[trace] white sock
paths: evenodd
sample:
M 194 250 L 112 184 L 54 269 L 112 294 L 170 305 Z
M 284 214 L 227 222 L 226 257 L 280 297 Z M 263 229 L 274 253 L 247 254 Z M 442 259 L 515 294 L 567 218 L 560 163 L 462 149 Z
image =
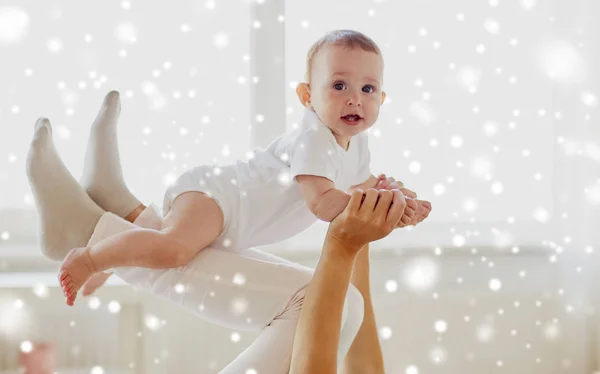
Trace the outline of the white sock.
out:
M 103 209 L 124 218 L 142 203 L 130 192 L 124 181 L 120 160 L 117 138 L 117 124 L 120 111 L 120 105 L 119 92 L 111 91 L 105 97 L 101 108 L 91 128 L 84 163 L 81 184 L 92 199 Z
M 45 256 L 54 260 L 62 260 L 71 249 L 79 247 L 85 247 L 96 225 L 103 213 L 102 209 L 94 203 L 70 173 L 58 155 L 52 141 L 52 131 L 48 119 L 40 118 L 36 123 L 33 137 L 27 157 L 26 168 L 28 178 L 34 197 L 39 217 L 39 228 L 41 249 Z

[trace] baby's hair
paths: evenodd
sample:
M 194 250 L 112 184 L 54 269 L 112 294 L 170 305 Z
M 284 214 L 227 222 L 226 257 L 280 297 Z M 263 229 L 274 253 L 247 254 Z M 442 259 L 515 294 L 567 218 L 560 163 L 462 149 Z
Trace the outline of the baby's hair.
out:
M 382 54 L 378 46 L 372 39 L 360 32 L 353 30 L 344 29 L 340 30 L 334 30 L 328 32 L 314 43 L 310 48 L 307 55 L 307 63 L 306 78 L 307 82 L 310 82 L 311 76 L 311 71 L 314 58 L 322 47 L 329 45 L 342 46 L 348 48 L 360 48 L 365 51 L 375 53 L 382 57 Z

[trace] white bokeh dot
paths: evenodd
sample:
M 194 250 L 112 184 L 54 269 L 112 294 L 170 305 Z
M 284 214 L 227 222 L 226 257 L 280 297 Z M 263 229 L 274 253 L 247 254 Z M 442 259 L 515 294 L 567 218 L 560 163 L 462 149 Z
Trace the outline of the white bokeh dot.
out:
M 88 301 L 88 307 L 93 310 L 94 310 L 98 309 L 101 303 L 99 298 L 95 297 L 91 297 Z
M 421 170 L 421 163 L 417 161 L 412 161 L 409 165 L 409 171 L 414 174 L 418 174 Z
M 501 289 L 502 285 L 501 281 L 498 279 L 494 278 L 489 281 L 489 288 L 493 291 L 498 291 Z
M 441 333 L 446 332 L 447 330 L 447 324 L 444 320 L 440 320 L 435 322 L 435 326 L 434 327 L 436 332 Z
M 385 287 L 386 291 L 391 293 L 392 292 L 396 292 L 397 290 L 397 282 L 394 280 L 388 280 L 387 282 L 386 280 Z
M 24 341 L 20 344 L 20 350 L 25 353 L 29 353 L 31 352 L 33 348 L 33 344 L 28 340 Z
M 392 331 L 390 327 L 386 326 L 382 326 L 379 330 L 379 334 L 382 340 L 388 340 L 390 339 L 392 335 Z
M 442 184 L 435 184 L 433 190 L 434 195 L 439 196 L 444 194 L 446 190 L 445 186 Z
M 459 148 L 462 147 L 463 143 L 463 138 L 457 135 L 455 135 L 451 138 L 450 139 L 450 145 L 455 148 Z
M 465 245 L 466 241 L 466 240 L 465 236 L 458 234 L 457 234 L 452 237 L 452 242 L 455 247 L 462 247 Z
M 108 303 L 108 308 L 109 312 L 115 314 L 120 312 L 121 308 L 121 304 L 117 301 L 113 300 Z
M 95 366 L 91 368 L 90 374 L 104 374 L 104 369 L 100 366 Z
M 11 6 L 2 6 L 0 9 L 0 45 L 4 44 L 5 45 L 14 44 L 20 42 L 25 37 L 29 30 L 31 21 L 29 16 L 25 11 L 20 8 Z

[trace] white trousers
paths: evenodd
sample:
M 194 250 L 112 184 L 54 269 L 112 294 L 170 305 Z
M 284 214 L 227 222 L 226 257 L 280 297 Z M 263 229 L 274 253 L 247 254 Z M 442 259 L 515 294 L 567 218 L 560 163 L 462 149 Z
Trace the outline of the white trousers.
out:
M 244 351 L 219 373 L 243 374 L 252 369 L 261 374 L 283 374 L 289 372 L 293 342 L 297 323 L 304 301 L 305 290 L 314 270 L 255 249 L 233 252 L 208 247 L 204 249 L 186 265 L 179 268 L 162 270 L 128 267 L 112 269 L 115 273 L 127 283 L 150 292 L 155 295 L 172 301 L 209 322 L 234 329 L 261 331 L 259 337 Z M 105 238 L 136 227 L 160 228 L 162 218 L 155 206 L 151 205 L 143 211 L 134 224 L 126 221 L 111 213 L 105 213 L 98 223 L 88 245 L 93 245 Z M 362 323 L 364 308 L 362 294 L 350 284 L 344 305 L 338 355 L 338 363 L 345 357 Z

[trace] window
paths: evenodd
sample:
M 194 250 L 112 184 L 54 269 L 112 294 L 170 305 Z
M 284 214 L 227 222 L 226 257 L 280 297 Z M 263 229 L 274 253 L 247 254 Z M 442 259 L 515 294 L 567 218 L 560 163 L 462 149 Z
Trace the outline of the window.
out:
M 80 179 L 89 130 L 107 91 L 114 89 L 121 91 L 122 111 L 118 128 L 120 151 L 126 183 L 143 202 L 156 202 L 161 206 L 166 184 L 187 168 L 202 163 L 227 163 L 243 157 L 252 148 L 250 118 L 251 55 L 248 31 L 251 24 L 249 3 L 238 1 L 190 1 L 165 4 L 127 1 L 107 3 L 39 3 L 30 1 L 11 7 L 0 7 L 0 17 L 6 21 L 0 35 L 2 68 L 0 72 L 0 120 L 2 132 L 0 138 L 0 232 L 27 236 L 36 236 L 34 221 L 14 223 L 15 213 L 33 210 L 34 204 L 25 172 L 25 162 L 36 119 L 42 116 L 48 117 L 53 127 L 54 142 L 60 155 L 75 178 Z
M 539 222 L 556 223 L 556 174 L 565 175 L 564 168 L 557 170 L 557 140 L 567 126 L 560 112 L 574 103 L 558 101 L 557 87 L 583 81 L 582 54 L 569 43 L 553 38 L 553 15 L 558 12 L 549 4 L 523 1 L 509 4 L 492 0 L 475 4 L 439 3 L 433 12 L 428 2 L 405 3 L 389 0 L 359 1 L 210 0 L 173 3 L 166 5 L 125 1 L 112 4 L 70 3 L 66 6 L 25 2 L 17 7 L 0 7 L 0 18 L 11 14 L 11 25 L 0 34 L 3 68 L 0 75 L 0 121 L 4 135 L 0 137 L 0 232 L 35 237 L 34 221 L 15 219 L 17 214 L 33 212 L 33 201 L 24 171 L 26 155 L 36 117 L 48 116 L 54 128 L 54 140 L 59 153 L 75 177 L 80 178 L 88 132 L 105 93 L 112 89 L 121 90 L 123 107 L 118 130 L 122 163 L 127 184 L 142 201 L 161 204 L 165 186 L 185 169 L 203 163 L 227 163 L 243 157 L 254 146 L 264 146 L 300 120 L 301 109 L 294 86 L 304 78 L 306 51 L 315 40 L 331 29 L 352 28 L 366 33 L 378 43 L 385 57 L 384 89 L 389 96 L 374 127 L 369 130 L 373 174 L 384 172 L 401 180 L 435 206 L 427 224 L 395 233 L 386 239 L 397 245 L 505 244 L 513 242 L 537 244 L 550 227 Z M 286 242 L 283 246 L 314 248 L 320 244 L 327 224 L 321 223 Z M 584 91 L 586 110 L 598 101 L 592 91 Z

